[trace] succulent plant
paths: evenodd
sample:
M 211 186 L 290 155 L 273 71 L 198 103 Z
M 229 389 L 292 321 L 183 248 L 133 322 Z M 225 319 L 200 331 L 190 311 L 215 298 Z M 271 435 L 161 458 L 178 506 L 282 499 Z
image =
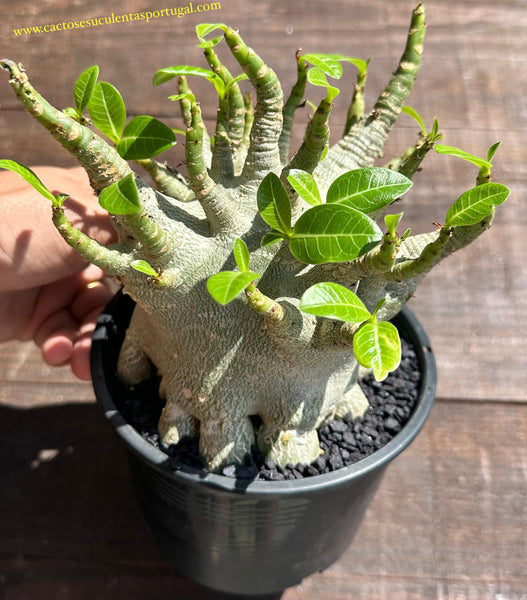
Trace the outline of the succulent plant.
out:
M 349 413 L 361 416 L 369 405 L 357 382 L 366 368 L 380 381 L 400 362 L 400 339 L 390 320 L 406 302 L 428 271 L 444 258 L 476 239 L 491 223 L 495 207 L 506 199 L 510 190 L 490 180 L 491 160 L 499 144 L 492 145 L 484 159 L 443 144 L 436 119 L 428 132 L 417 111 L 404 105 L 419 70 L 425 31 L 424 7 L 419 4 L 412 15 L 406 46 L 396 70 L 370 112 L 365 111 L 364 91 L 369 61 L 338 54 L 296 54 L 297 80 L 286 102 L 277 76 L 233 29 L 223 24 L 198 25 L 197 35 L 209 67 L 171 66 L 155 72 L 153 85 L 172 84 L 184 121 L 186 175 L 154 158 L 176 144 L 175 131 L 153 117 L 142 115 L 128 121 L 121 94 L 108 82 L 98 81 L 99 69 L 94 65 L 81 74 L 74 86 L 75 105 L 60 112 L 32 87 L 24 68 L 7 59 L 0 62 L 23 106 L 81 163 L 120 237 L 118 242 L 106 248 L 74 227 L 62 209 L 67 194 L 51 194 L 29 168 L 10 160 L 0 160 L 0 167 L 17 171 L 52 203 L 52 220 L 67 243 L 119 282 L 137 304 L 119 359 L 118 374 L 131 387 L 156 373 L 160 376 L 160 395 L 167 400 L 158 427 L 164 444 L 199 435 L 201 453 L 212 471 L 242 460 L 256 441 L 264 453 L 282 464 L 313 461 L 320 453 L 317 430 L 327 420 Z M 454 200 L 442 224 L 428 234 L 399 233 L 403 215 L 394 204 L 409 190 L 426 154 L 432 149 L 464 158 L 477 166 L 476 186 Z M 359 71 L 343 135 L 329 150 L 329 114 L 339 91 L 332 81 L 340 78 L 347 62 Z M 416 143 L 383 167 L 375 166 L 391 128 L 402 111 L 417 120 L 421 130 Z M 188 79 L 203 76 L 214 85 L 219 101 L 215 133 L 209 138 Z M 310 85 L 321 86 L 326 94 L 314 110 L 299 149 L 289 158 L 294 116 Z M 242 69 L 242 76 L 233 76 L 220 60 L 216 47 L 224 42 Z M 136 175 L 136 165 L 146 169 L 154 185 L 150 186 Z M 243 79 L 248 79 L 256 96 L 242 95 Z M 94 132 L 93 124 L 110 142 Z

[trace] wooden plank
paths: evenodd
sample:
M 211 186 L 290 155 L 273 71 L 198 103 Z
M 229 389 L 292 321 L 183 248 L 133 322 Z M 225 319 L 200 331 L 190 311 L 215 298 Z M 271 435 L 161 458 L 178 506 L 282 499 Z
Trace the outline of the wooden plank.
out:
M 22 342 L 13 341 L 0 344 L 0 383 L 11 382 L 24 383 L 40 383 L 53 384 L 60 383 L 75 384 L 76 380 L 80 385 L 86 385 L 79 382 L 72 377 L 71 372 L 68 366 L 55 367 L 51 367 L 44 362 L 41 356 L 40 350 L 31 342 Z M 0 387 L 0 395 L 2 392 Z
M 162 116 L 173 115 L 173 106 L 167 99 L 169 86 L 151 89 L 151 77 L 155 70 L 169 64 L 204 64 L 195 42 L 194 25 L 202 20 L 195 14 L 184 19 L 170 18 L 153 20 L 149 23 L 131 23 L 31 36 L 14 36 L 12 28 L 108 14 L 108 7 L 100 0 L 90 6 L 89 16 L 84 7 L 55 2 L 41 7 L 37 16 L 30 2 L 20 2 L 16 16 L 6 7 L 0 10 L 1 21 L 0 38 L 8 40 L 11 56 L 27 66 L 36 86 L 59 107 L 70 105 L 73 81 L 81 70 L 94 63 L 100 63 L 103 69 L 101 77 L 112 82 L 123 92 L 130 114 L 150 113 Z M 527 71 L 521 57 L 525 56 L 526 42 L 521 34 L 525 25 L 525 13 L 517 2 L 511 1 L 489 6 L 483 13 L 477 3 L 460 3 L 450 0 L 439 5 L 431 4 L 428 8 L 428 33 L 422 71 L 412 99 L 428 118 L 445 115 L 445 108 L 449 110 L 447 125 L 456 129 L 477 130 L 483 127 L 525 129 L 526 113 L 520 90 L 524 87 Z M 256 7 L 247 0 L 232 0 L 210 15 L 238 26 L 247 40 L 275 69 L 288 90 L 295 77 L 294 52 L 298 47 L 308 51 L 343 51 L 372 59 L 367 93 L 370 103 L 380 91 L 401 53 L 408 24 L 410 7 L 406 1 L 391 2 L 389 10 L 383 2 L 354 2 L 352 7 L 344 0 L 338 0 L 321 16 L 319 0 L 311 0 L 300 7 L 290 3 L 279 6 L 268 1 L 258 3 Z M 210 84 L 197 79 L 193 84 L 208 118 L 213 118 L 215 110 Z M 5 84 L 0 89 L 0 104 L 5 111 L 19 110 L 19 104 Z M 346 107 L 340 100 L 335 106 L 336 122 L 343 123 Z M 343 97 L 350 97 L 351 79 L 343 87 Z M 130 2 L 127 11 L 142 10 L 136 2 Z M 314 100 L 319 94 L 313 89 L 309 93 Z M 129 91 L 131 81 L 135 82 L 133 94 Z M 348 77 L 354 76 L 348 68 Z
M 513 599 L 527 593 L 527 575 L 525 571 L 527 511 L 524 501 L 527 491 L 527 407 L 516 405 L 438 402 L 426 427 L 411 447 L 391 464 L 355 541 L 339 561 L 324 573 L 313 575 L 300 586 L 285 592 L 283 600 L 351 597 L 388 599 L 437 597 L 429 593 L 435 589 L 438 598 L 473 598 L 495 600 L 497 593 Z M 96 407 L 88 405 L 41 408 L 22 412 L 0 406 L 4 442 L 11 452 L 0 454 L 3 484 L 0 488 L 0 514 L 11 516 L 0 521 L 1 571 L 6 582 L 17 582 L 15 598 L 37 598 L 39 590 L 51 589 L 53 575 L 63 565 L 62 587 L 73 592 L 63 597 L 75 599 L 78 581 L 104 589 L 112 583 L 124 591 L 135 585 L 144 593 L 154 579 L 161 595 L 181 589 L 184 595 L 189 584 L 162 564 L 131 494 L 129 477 L 121 449 Z M 58 455 L 31 468 L 42 448 L 59 448 Z

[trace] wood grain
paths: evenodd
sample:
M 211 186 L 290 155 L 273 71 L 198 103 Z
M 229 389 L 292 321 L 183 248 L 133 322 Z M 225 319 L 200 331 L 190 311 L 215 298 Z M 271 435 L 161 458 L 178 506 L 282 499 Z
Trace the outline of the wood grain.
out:
M 498 593 L 507 598 L 521 598 L 527 591 L 527 575 L 525 571 L 527 511 L 524 500 L 527 493 L 526 459 L 527 431 L 527 407 L 497 403 L 438 402 L 424 430 L 410 448 L 390 465 L 353 544 L 335 565 L 285 592 L 283 600 L 330 598 L 495 598 Z M 156 597 L 207 598 L 214 596 L 183 578 L 160 558 L 135 502 L 123 451 L 97 407 L 89 404 L 42 406 L 25 411 L 0 406 L 3 440 L 10 452 L 0 454 L 0 471 L 4 479 L 0 491 L 0 513 L 10 517 L 0 519 L 0 570 L 7 599 L 36 599 L 55 589 L 64 589 L 62 598 L 89 598 L 87 590 L 101 589 L 100 598 L 123 597 L 133 588 L 138 599 L 145 596 L 155 580 Z M 42 449 L 57 451 L 43 459 Z
M 524 209 L 527 190 L 527 105 L 524 98 L 527 81 L 527 14 L 523 0 L 444 0 L 427 3 L 428 30 L 422 69 L 409 102 L 430 121 L 437 115 L 446 142 L 481 155 L 495 140 L 503 141 L 495 160 L 494 176 L 513 190 L 489 232 L 470 247 L 448 259 L 427 276 L 410 305 L 427 330 L 437 358 L 439 375 L 438 401 L 422 434 L 389 468 L 355 542 L 335 565 L 283 593 L 282 600 L 423 600 L 526 600 L 527 395 L 526 389 L 527 323 L 524 306 L 527 289 L 527 213 Z M 184 578 L 160 558 L 135 502 L 124 454 L 95 404 L 90 384 L 76 382 L 67 368 L 49 369 L 31 344 L 12 342 L 0 345 L 0 597 L 7 600 L 145 598 L 214 599 L 223 597 Z M 174 127 L 181 122 L 167 96 L 175 91 L 168 86 L 152 89 L 151 76 L 157 68 L 177 64 L 205 65 L 195 42 L 194 25 L 205 20 L 198 15 L 50 34 L 16 37 L 12 29 L 106 15 L 160 9 L 155 1 L 126 0 L 118 9 L 101 0 L 87 4 L 54 0 L 43 2 L 0 3 L 0 54 L 24 63 L 38 89 L 60 108 L 71 104 L 74 78 L 88 65 L 101 64 L 101 77 L 121 89 L 130 115 L 152 113 Z M 206 21 L 231 23 L 277 72 L 287 90 L 294 80 L 294 50 L 340 52 L 371 59 L 367 102 L 372 103 L 400 57 L 413 0 L 349 0 L 285 2 L 274 0 L 223 0 L 221 10 L 208 13 Z M 474 172 L 462 162 L 436 155 L 426 162 L 403 206 L 405 221 L 416 232 L 429 230 L 433 221 L 442 221 L 451 201 L 473 184 Z M 74 165 L 74 161 L 21 108 L 0 73 L 0 155 L 32 164 Z M 379 164 L 414 141 L 417 127 L 405 116 L 396 127 Z M 354 71 L 346 67 L 348 76 L 333 112 L 332 139 L 336 140 L 342 128 Z M 192 82 L 211 129 L 215 111 L 212 91 L 208 82 Z M 165 158 L 175 165 L 183 162 L 182 140 Z M 299 125 L 307 123 L 308 108 L 298 112 Z M 295 147 L 300 143 L 301 127 L 295 131 Z M 316 100 L 319 92 L 309 89 L 309 99 Z

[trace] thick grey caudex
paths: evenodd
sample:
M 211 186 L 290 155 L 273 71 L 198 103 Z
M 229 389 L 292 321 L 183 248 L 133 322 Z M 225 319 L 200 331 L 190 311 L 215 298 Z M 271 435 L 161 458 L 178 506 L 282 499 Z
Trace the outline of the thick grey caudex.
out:
M 369 405 L 358 384 L 360 373 L 369 368 L 380 381 L 400 362 L 400 339 L 389 319 L 399 311 L 425 275 L 439 261 L 473 241 L 490 226 L 495 207 L 506 199 L 510 190 L 490 180 L 491 160 L 499 144 L 492 145 L 484 159 L 442 144 L 436 119 L 428 132 L 418 112 L 404 105 L 419 70 L 425 31 L 424 8 L 420 3 L 412 13 L 406 46 L 396 70 L 370 112 L 365 111 L 364 91 L 369 61 L 338 54 L 296 54 L 297 80 L 286 102 L 277 76 L 233 29 L 223 24 L 198 25 L 197 34 L 209 68 L 182 65 L 163 68 L 155 73 L 153 83 L 177 92 L 169 98 L 180 105 L 184 123 L 186 175 L 154 158 L 176 144 L 175 131 L 151 116 L 136 116 L 128 121 L 122 95 L 109 83 L 100 80 L 96 65 L 85 70 L 74 85 L 75 106 L 58 111 L 33 88 L 23 67 L 8 59 L 0 62 L 25 109 L 81 163 L 120 237 L 118 242 L 106 248 L 76 229 L 64 213 L 65 194 L 51 194 L 28 167 L 7 159 L 0 161 L 0 167 L 15 170 L 51 201 L 53 222 L 67 243 L 118 281 L 137 304 L 120 356 L 117 374 L 131 386 L 156 373 L 160 376 L 160 395 L 167 400 L 158 426 L 163 442 L 171 445 L 186 436 L 199 436 L 199 450 L 212 472 L 243 459 L 256 441 L 265 454 L 282 464 L 313 461 L 320 453 L 317 428 L 329 419 L 349 413 L 361 416 Z M 425 155 L 432 149 L 463 158 L 477 166 L 476 186 L 454 200 L 442 223 L 429 234 L 412 235 L 400 226 L 404 215 L 391 205 L 408 191 Z M 332 82 L 343 75 L 343 67 L 359 71 L 343 135 L 328 151 L 330 111 L 339 92 Z M 382 167 L 374 165 L 391 129 L 402 110 L 418 122 L 421 131 L 416 143 Z M 189 81 L 193 76 L 206 77 L 216 89 L 219 101 L 215 131 L 209 137 Z M 299 149 L 290 158 L 290 142 L 295 112 L 314 90 L 321 85 L 325 95 L 313 112 Z M 233 76 L 219 58 L 225 43 L 243 72 Z M 134 174 L 142 167 L 150 176 L 152 187 Z M 252 86 L 252 96 L 240 90 Z

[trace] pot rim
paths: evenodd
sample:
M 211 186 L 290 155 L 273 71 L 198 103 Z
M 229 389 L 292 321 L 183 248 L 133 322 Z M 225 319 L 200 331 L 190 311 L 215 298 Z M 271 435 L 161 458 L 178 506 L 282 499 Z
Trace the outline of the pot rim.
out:
M 170 459 L 163 451 L 153 446 L 138 433 L 124 418 L 117 408 L 111 396 L 105 379 L 102 355 L 102 348 L 107 339 L 106 327 L 111 309 L 110 304 L 100 317 L 93 338 L 91 356 L 92 380 L 95 394 L 104 411 L 105 415 L 129 450 L 169 478 L 177 480 L 181 479 L 188 485 L 206 485 L 228 492 L 264 496 L 303 493 L 313 490 L 328 489 L 349 480 L 363 477 L 385 466 L 409 446 L 422 428 L 430 412 L 435 397 L 437 376 L 435 359 L 426 333 L 414 314 L 405 306 L 393 320 L 408 337 L 415 347 L 420 365 L 422 378 L 418 402 L 411 416 L 401 431 L 381 449 L 353 464 L 331 472 L 301 479 L 272 481 L 237 479 L 214 473 L 197 473 L 170 469 L 169 465 Z

